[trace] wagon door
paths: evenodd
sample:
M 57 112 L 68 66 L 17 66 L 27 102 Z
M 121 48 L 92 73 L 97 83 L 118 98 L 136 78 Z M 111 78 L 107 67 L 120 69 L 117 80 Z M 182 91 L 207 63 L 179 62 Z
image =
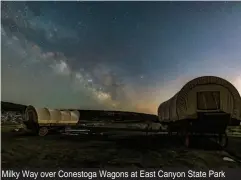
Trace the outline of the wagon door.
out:
M 221 107 L 220 91 L 204 91 L 200 92 L 197 92 L 197 105 L 198 117 L 197 121 L 193 123 L 192 127 L 193 131 L 201 133 L 224 133 L 228 123 L 230 119 L 230 114 L 228 114 L 222 111 L 220 105 Z

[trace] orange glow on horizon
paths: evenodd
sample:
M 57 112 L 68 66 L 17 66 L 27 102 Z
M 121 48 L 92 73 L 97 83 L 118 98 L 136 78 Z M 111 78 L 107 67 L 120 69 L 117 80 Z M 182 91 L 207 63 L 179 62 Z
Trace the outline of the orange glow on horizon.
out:
M 160 104 L 165 101 L 172 97 L 175 94 L 189 81 L 193 79 L 194 78 L 183 77 L 185 76 L 183 76 L 167 83 L 164 87 L 162 86 L 157 87 L 153 88 L 149 88 L 148 92 L 140 93 L 142 94 L 138 96 L 145 97 L 145 99 L 139 100 L 137 100 L 137 105 L 136 103 L 135 110 L 138 112 L 154 114 L 157 114 L 157 109 Z M 230 79 L 226 79 L 229 80 L 233 84 L 240 94 L 241 96 L 241 75 L 239 75 L 234 78 Z

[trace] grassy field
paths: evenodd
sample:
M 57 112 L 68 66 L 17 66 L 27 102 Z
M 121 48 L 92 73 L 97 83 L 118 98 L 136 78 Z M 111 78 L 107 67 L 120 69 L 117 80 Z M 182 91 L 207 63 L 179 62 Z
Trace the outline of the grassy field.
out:
M 85 135 L 77 136 L 55 135 L 51 135 L 44 137 L 40 137 L 11 132 L 16 126 L 2 126 L 2 167 L 100 167 L 104 168 L 111 167 L 140 167 L 144 168 L 148 167 L 152 168 L 169 167 L 207 168 L 221 168 L 228 167 L 232 168 L 241 166 L 237 159 L 241 154 L 241 138 L 231 137 L 229 142 L 228 153 L 220 149 L 210 141 L 197 139 L 195 140 L 192 148 L 188 149 L 182 146 L 182 143 L 176 137 L 156 136 L 126 135 L 128 136 L 121 135 L 108 137 L 94 136 L 90 137 Z M 222 157 L 230 157 L 238 161 L 234 162 L 224 161 Z

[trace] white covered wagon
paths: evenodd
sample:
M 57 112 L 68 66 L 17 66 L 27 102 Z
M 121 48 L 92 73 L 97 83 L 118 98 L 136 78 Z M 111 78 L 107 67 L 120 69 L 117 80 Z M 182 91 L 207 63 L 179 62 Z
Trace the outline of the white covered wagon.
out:
M 162 103 L 158 108 L 158 115 L 159 121 L 163 124 L 168 125 L 169 132 L 188 133 L 199 133 L 203 134 L 207 133 L 218 134 L 224 134 L 228 124 L 232 118 L 233 119 L 241 121 L 241 98 L 239 93 L 235 87 L 229 82 L 219 77 L 211 76 L 203 76 L 192 80 L 185 85 L 183 87 L 180 91 L 167 101 Z
M 79 120 L 79 115 L 80 117 L 79 111 L 75 110 L 75 111 L 64 110 L 60 110 L 44 108 L 36 108 L 32 106 L 28 106 L 26 109 L 24 122 L 28 129 L 29 129 L 37 133 L 41 136 L 43 136 L 47 134 L 50 129 L 56 129 L 63 128 L 71 126 L 76 126 Z

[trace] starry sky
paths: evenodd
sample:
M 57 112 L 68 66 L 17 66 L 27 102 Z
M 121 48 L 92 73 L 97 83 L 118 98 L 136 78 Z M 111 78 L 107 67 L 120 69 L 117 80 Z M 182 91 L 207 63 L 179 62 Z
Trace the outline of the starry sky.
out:
M 143 112 L 156 114 L 158 105 L 172 96 L 187 82 L 198 76 L 207 75 L 219 76 L 232 82 L 241 94 L 241 2 L 60 2 L 1 2 L 1 72 L 2 86 L 1 97 L 3 101 L 19 103 L 27 105 L 31 104 L 39 107 L 93 109 L 104 109 Z

